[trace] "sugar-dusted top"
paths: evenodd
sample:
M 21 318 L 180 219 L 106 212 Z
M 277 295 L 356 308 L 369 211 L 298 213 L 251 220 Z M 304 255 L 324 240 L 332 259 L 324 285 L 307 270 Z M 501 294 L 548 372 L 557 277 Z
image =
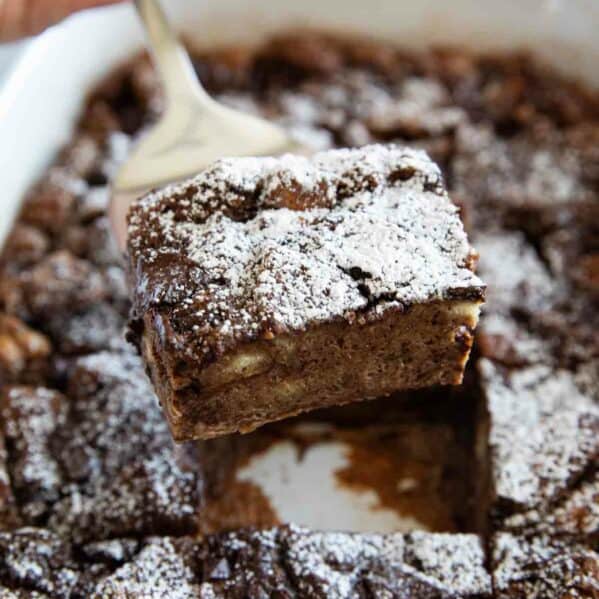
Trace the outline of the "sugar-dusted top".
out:
M 569 487 L 591 468 L 599 452 L 599 408 L 593 398 L 578 387 L 575 376 L 563 369 L 554 370 L 545 365 L 539 364 L 513 370 L 505 369 L 486 359 L 481 359 L 478 364 L 491 421 L 489 440 L 495 491 L 507 515 L 532 509 L 545 511 L 555 505 L 556 499 L 563 498 Z
M 138 316 L 150 308 L 167 310 L 173 328 L 197 333 L 192 337 L 205 354 L 221 351 L 237 341 L 289 330 L 303 330 L 310 325 L 340 319 L 376 318 L 389 308 L 402 309 L 412 304 L 451 298 L 481 298 L 484 287 L 471 270 L 475 256 L 461 224 L 458 211 L 446 194 L 439 169 L 423 152 L 396 146 L 371 145 L 358 149 L 321 152 L 310 158 L 288 155 L 278 158 L 237 158 L 221 160 L 194 178 L 147 195 L 136 202 L 129 215 L 129 251 L 136 288 L 134 302 Z
M 580 598 L 596 596 L 599 588 L 597 577 L 599 565 L 599 554 L 591 548 L 581 545 L 564 543 L 561 539 L 543 535 L 530 538 L 516 536 L 506 533 L 495 534 L 492 542 L 493 584 L 497 597 L 517 597 L 523 599 L 554 598 Z

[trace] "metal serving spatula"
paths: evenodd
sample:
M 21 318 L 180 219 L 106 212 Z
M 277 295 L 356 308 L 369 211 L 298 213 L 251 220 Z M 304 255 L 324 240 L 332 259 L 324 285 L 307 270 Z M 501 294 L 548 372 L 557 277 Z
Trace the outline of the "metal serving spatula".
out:
M 155 62 L 164 87 L 166 98 L 166 111 L 157 124 L 142 138 L 118 173 L 114 183 L 109 213 L 114 234 L 120 249 L 124 250 L 126 243 L 126 216 L 131 202 L 152 188 L 196 174 L 218 158 L 230 156 L 244 156 L 275 155 L 287 152 L 299 152 L 300 148 L 282 128 L 257 117 L 239 112 L 216 102 L 204 90 L 195 73 L 189 55 L 179 42 L 168 22 L 157 0 L 135 0 L 135 5 L 145 27 Z

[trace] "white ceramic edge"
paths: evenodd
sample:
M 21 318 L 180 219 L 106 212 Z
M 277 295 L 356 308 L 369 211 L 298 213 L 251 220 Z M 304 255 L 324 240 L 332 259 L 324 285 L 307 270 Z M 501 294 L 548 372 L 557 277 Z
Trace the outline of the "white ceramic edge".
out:
M 9 230 L 23 194 L 33 183 L 50 161 L 56 152 L 68 139 L 76 120 L 88 89 L 117 62 L 124 59 L 135 48 L 131 42 L 134 38 L 140 47 L 142 38 L 129 6 L 121 6 L 114 9 L 103 9 L 82 13 L 49 30 L 30 43 L 8 77 L 0 95 L 0 168 L 3 192 L 0 202 L 0 245 Z M 129 43 L 121 45 L 109 42 L 112 35 L 126 38 Z M 97 61 L 97 52 L 100 48 L 106 60 Z M 121 20 L 119 14 L 130 17 Z

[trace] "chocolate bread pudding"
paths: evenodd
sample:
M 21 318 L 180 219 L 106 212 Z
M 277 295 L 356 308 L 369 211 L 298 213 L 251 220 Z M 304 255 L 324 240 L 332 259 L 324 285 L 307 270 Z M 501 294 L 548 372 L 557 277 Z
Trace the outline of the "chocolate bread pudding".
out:
M 308 158 L 288 155 L 280 158 L 233 158 L 219 161 L 193 179 L 153 192 L 133 204 L 129 214 L 128 249 L 133 290 L 133 329 L 138 331 L 138 343 L 176 441 L 207 438 L 238 431 L 246 432 L 269 422 L 315 408 L 384 396 L 396 391 L 442 384 L 460 384 L 485 288 L 473 272 L 475 253 L 468 243 L 456 210 L 444 191 L 439 170 L 423 152 L 390 145 L 371 145 L 358 149 L 330 150 Z
M 253 49 L 236 48 L 195 55 L 195 65 L 209 90 L 225 102 L 279 121 L 317 150 L 388 142 L 426 151 L 441 167 L 450 196 L 458 203 L 470 238 L 480 254 L 479 274 L 487 286 L 488 296 L 462 386 L 400 393 L 396 397 L 333 408 L 267 425 L 251 433 L 175 445 L 136 350 L 123 339 L 130 308 L 122 258 L 112 245 L 105 213 L 109 180 L 137 134 L 161 112 L 163 99 L 148 58 L 138 57 L 113 74 L 90 95 L 74 138 L 28 195 L 0 259 L 0 528 L 0 595 L 4 597 L 410 597 L 593 598 L 599 596 L 599 484 L 598 477 L 599 325 L 597 267 L 599 256 L 599 97 L 520 55 L 475 56 L 463 51 L 440 50 L 411 54 L 382 43 L 303 33 L 281 36 Z M 272 483 L 285 450 L 295 457 L 287 483 L 294 501 L 285 503 Z M 318 520 L 333 491 L 362 500 L 353 512 L 338 504 Z M 305 465 L 313 463 L 314 477 L 330 466 L 332 478 L 308 480 Z M 361 529 L 357 516 L 375 516 Z

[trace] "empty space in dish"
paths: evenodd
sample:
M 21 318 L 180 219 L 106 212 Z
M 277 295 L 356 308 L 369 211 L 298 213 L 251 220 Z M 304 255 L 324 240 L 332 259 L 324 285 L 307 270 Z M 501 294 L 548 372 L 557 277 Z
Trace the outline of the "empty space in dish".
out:
M 204 463 L 211 474 L 207 478 L 208 503 L 202 519 L 205 532 L 241 526 L 266 526 L 278 523 L 291 522 L 320 530 L 374 531 L 381 532 L 420 530 L 452 531 L 469 529 L 475 524 L 468 519 L 467 500 L 473 495 L 470 457 L 472 453 L 474 419 L 467 415 L 475 408 L 471 399 L 455 396 L 448 390 L 434 392 L 415 392 L 349 406 L 324 410 L 266 426 L 252 433 L 206 441 L 199 444 Z M 438 412 L 439 401 L 445 402 L 443 408 Z

